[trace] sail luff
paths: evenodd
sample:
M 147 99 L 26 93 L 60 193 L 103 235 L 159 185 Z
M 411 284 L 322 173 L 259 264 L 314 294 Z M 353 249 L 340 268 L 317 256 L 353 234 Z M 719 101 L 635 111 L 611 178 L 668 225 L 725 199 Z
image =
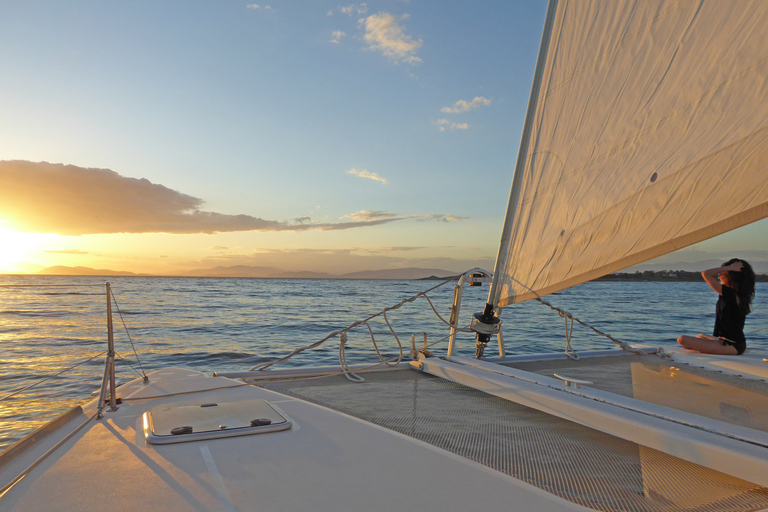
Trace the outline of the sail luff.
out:
M 518 202 L 530 139 L 545 67 L 559 0 L 550 0 L 548 6 L 541 40 L 524 124 L 508 203 L 508 208 L 506 213 L 493 274 L 493 279 L 489 291 L 488 303 L 497 307 L 499 300 L 500 280 L 509 255 L 508 244 L 514 224 L 515 206 Z

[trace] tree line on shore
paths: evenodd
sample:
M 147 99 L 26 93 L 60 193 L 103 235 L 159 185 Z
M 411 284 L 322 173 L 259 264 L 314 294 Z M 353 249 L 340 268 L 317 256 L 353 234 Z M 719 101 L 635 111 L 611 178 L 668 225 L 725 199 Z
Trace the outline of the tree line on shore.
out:
M 649 271 L 639 271 L 632 273 L 623 273 L 619 272 L 606 275 L 594 280 L 596 281 L 686 281 L 693 282 L 702 280 L 701 272 L 664 270 L 664 271 Z M 756 281 L 761 282 L 768 282 L 768 275 L 764 274 L 756 274 Z

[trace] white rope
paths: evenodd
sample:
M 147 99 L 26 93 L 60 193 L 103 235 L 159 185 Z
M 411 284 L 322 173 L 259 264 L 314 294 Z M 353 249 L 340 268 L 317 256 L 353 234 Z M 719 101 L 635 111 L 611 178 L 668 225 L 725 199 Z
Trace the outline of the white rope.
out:
M 570 343 L 572 335 L 574 317 L 570 312 L 564 311 L 557 311 L 560 317 L 564 318 L 565 324 L 565 330 L 566 344 L 565 353 L 568 358 L 574 360 L 578 360 L 579 356 L 571 346 Z
M 365 382 L 365 379 L 357 375 L 351 371 L 348 367 L 345 356 L 345 349 L 346 343 L 348 339 L 347 332 L 341 332 L 339 335 L 340 340 L 339 347 L 339 357 L 340 365 L 344 373 L 345 377 L 351 381 L 356 382 Z
M 351 370 L 343 370 L 340 372 L 330 372 L 317 375 L 297 377 L 293 380 L 299 381 L 318 380 L 340 375 L 341 374 L 345 375 L 356 373 Z M 361 367 L 356 370 L 358 372 L 365 372 L 383 366 L 385 362 L 379 362 L 367 366 Z M 443 342 L 450 338 L 450 333 L 434 341 L 428 343 L 425 348 L 430 348 Z M 468 328 L 469 324 L 465 328 L 459 329 L 463 332 L 473 332 Z M 397 361 L 394 359 L 390 359 L 389 362 Z
M 475 320 L 470 324 L 470 329 L 467 331 L 462 331 L 465 332 L 478 333 L 488 335 L 494 335 L 499 332 L 499 328 L 502 323 L 499 318 L 499 323 L 493 324 L 488 324 Z
M 646 352 L 636 349 L 627 343 L 619 340 L 608 334 L 601 331 L 595 327 L 584 322 L 578 318 L 560 308 L 555 306 L 536 295 L 536 299 L 542 304 L 547 306 L 552 310 L 558 312 L 559 316 L 566 318 L 566 326 L 567 324 L 569 318 L 571 322 L 571 331 L 572 329 L 572 322 L 575 321 L 581 325 L 590 329 L 597 334 L 608 339 L 617 345 L 623 350 L 644 355 Z M 566 354 L 570 347 L 570 333 L 568 333 L 568 328 L 566 327 L 566 337 L 567 343 Z
M 415 295 L 409 298 L 402 299 L 399 303 L 394 306 L 386 308 L 362 320 L 356 321 L 351 324 L 344 329 L 332 332 L 320 340 L 307 346 L 298 348 L 283 358 L 273 361 L 257 365 L 251 368 L 250 371 L 259 371 L 264 370 L 274 365 L 282 363 L 302 352 L 316 348 L 323 344 L 328 340 L 337 336 L 340 338 L 340 361 L 346 361 L 344 351 L 345 350 L 341 345 L 345 345 L 347 340 L 346 335 L 352 329 L 362 324 L 368 327 L 377 355 L 384 364 L 389 364 L 381 355 L 376 344 L 373 334 L 367 322 L 379 316 L 383 317 L 390 331 L 397 341 L 399 349 L 399 356 L 396 364 L 402 360 L 403 354 L 402 345 L 397 335 L 386 317 L 386 313 L 401 308 L 404 304 L 412 302 L 423 296 L 427 301 L 435 314 L 446 326 L 451 324 L 441 317 L 426 294 L 453 281 L 447 280 L 425 291 L 419 292 Z M 342 334 L 344 334 L 344 339 L 342 344 Z
M 403 360 L 403 348 L 399 338 L 391 326 L 385 314 L 382 315 L 392 334 L 398 342 L 399 352 L 398 358 L 394 361 L 385 359 L 380 352 L 371 328 L 368 322 L 363 322 L 369 332 L 370 338 L 377 356 L 380 361 L 385 365 L 391 367 L 397 366 Z M 346 362 L 345 351 L 346 342 L 348 341 L 347 332 L 345 331 L 339 335 L 340 340 L 339 351 L 339 361 L 346 377 L 353 382 L 365 382 L 365 379 L 350 371 Z
M 610 335 L 601 331 L 593 326 L 584 322 L 570 313 L 563 310 L 542 299 L 534 290 L 511 276 L 509 278 L 525 288 L 534 295 L 537 301 L 555 311 L 562 317 L 566 318 L 566 353 L 570 359 L 578 359 L 578 355 L 573 350 L 570 346 L 570 342 L 572 329 L 572 323 L 574 320 L 581 325 L 590 329 L 597 334 L 606 338 L 613 342 L 623 350 L 639 354 L 646 355 L 646 352 L 634 348 L 630 345 L 617 339 Z M 568 324 L 569 318 L 571 323 L 569 331 Z M 569 354 L 569 351 L 573 353 L 574 357 Z

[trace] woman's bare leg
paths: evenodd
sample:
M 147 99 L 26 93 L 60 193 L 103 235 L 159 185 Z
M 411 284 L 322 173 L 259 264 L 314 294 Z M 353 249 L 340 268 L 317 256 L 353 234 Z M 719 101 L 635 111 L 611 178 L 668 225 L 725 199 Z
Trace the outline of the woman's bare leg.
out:
M 680 336 L 677 341 L 683 348 L 709 354 L 730 355 L 737 355 L 738 353 L 735 347 L 728 345 L 724 345 L 722 341 L 718 338 L 711 336 L 700 334 L 695 337 L 684 335 Z

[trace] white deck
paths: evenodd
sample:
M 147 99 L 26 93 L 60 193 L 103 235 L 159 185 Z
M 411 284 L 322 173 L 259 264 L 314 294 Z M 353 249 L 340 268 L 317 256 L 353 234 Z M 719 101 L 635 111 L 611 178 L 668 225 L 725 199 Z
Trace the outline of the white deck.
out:
M 413 364 L 429 373 L 544 412 L 639 444 L 761 486 L 768 486 L 768 433 L 722 422 L 675 409 L 620 396 L 594 389 L 569 390 L 563 381 L 464 357 L 454 357 L 447 361 L 434 358 L 423 359 Z M 711 358 L 712 363 L 722 362 L 726 357 Z
M 159 511 L 247 511 L 444 510 L 509 510 L 532 511 L 587 510 L 483 466 L 405 436 L 322 407 L 229 379 L 208 377 L 195 371 L 170 369 L 150 373 L 150 385 L 135 380 L 119 389 L 125 401 L 117 411 L 105 413 L 105 419 L 93 420 L 38 465 L 0 498 L 0 510 L 29 512 L 57 510 L 61 512 L 154 510 Z M 151 445 L 144 441 L 142 413 L 159 405 L 173 403 L 184 405 L 266 398 L 295 422 L 289 431 L 167 445 Z M 93 403 L 83 413 L 0 469 L 0 486 L 6 485 L 66 434 L 94 414 Z M 198 392 L 169 396 L 193 388 Z
M 768 380 L 768 355 L 761 352 L 747 350 L 744 354 L 737 356 L 727 356 L 707 354 L 676 347 L 665 350 L 675 362 L 683 363 L 713 371 L 717 371 L 750 379 Z

